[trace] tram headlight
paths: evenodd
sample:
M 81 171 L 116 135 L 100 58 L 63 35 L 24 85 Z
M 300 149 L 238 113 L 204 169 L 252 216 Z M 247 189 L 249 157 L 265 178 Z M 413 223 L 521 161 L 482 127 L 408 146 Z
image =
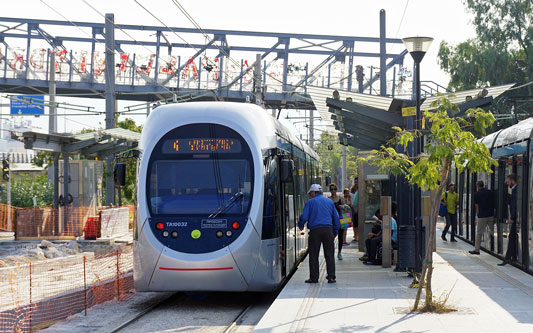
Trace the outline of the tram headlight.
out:
M 174 238 L 177 238 L 179 234 L 178 235 L 178 231 L 172 231 L 171 235 L 173 239 Z
M 226 232 L 226 236 L 229 237 L 231 237 L 233 233 L 231 230 L 227 230 Z
M 222 238 L 224 234 L 223 231 L 219 230 L 216 232 L 216 237 L 218 238 Z
M 162 235 L 165 239 L 166 238 L 169 236 L 169 232 L 166 230 L 165 229 L 162 233 Z

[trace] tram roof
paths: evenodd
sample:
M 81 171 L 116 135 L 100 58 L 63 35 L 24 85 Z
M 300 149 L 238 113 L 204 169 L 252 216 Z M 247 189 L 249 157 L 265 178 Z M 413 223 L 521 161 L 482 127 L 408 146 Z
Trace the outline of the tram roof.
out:
M 490 149 L 504 146 L 523 141 L 533 138 L 533 117 L 531 117 L 517 123 L 517 124 L 490 134 L 482 138 L 481 141 L 483 143 Z

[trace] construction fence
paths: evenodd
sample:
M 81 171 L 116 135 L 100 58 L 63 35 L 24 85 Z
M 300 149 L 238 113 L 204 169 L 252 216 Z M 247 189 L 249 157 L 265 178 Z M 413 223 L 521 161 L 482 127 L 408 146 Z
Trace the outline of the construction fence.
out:
M 73 256 L 14 266 L 0 268 L 0 332 L 27 332 L 45 328 L 73 314 L 82 312 L 85 316 L 92 306 L 112 300 L 123 300 L 133 295 L 133 257 L 131 245 L 105 255 L 95 255 L 91 253 L 83 253 Z
M 40 208 L 21 208 L 0 204 L 0 230 L 10 231 L 14 231 L 17 240 L 31 240 L 48 239 L 46 240 L 63 239 L 68 240 L 85 235 L 89 239 L 95 239 L 101 237 L 111 237 L 125 235 L 127 234 L 133 222 L 133 206 L 109 207 L 98 209 L 93 206 L 73 207 L 63 207 L 55 209 L 50 207 Z

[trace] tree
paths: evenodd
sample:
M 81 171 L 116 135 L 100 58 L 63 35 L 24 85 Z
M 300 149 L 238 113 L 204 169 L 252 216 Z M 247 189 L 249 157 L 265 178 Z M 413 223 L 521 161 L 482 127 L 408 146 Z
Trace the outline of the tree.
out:
M 48 206 L 53 203 L 53 186 L 48 183 L 47 175 L 39 175 L 33 176 L 26 174 L 17 174 L 17 176 L 13 177 L 11 191 L 11 204 L 16 207 L 33 207 L 34 203 L 32 198 L 36 197 L 36 202 L 38 207 Z M 3 201 L 5 202 L 3 197 Z
M 432 105 L 436 110 L 426 110 L 424 114 L 429 124 L 429 130 L 425 134 L 428 138 L 422 154 L 412 159 L 405 154 L 406 147 L 419 133 L 408 131 L 395 127 L 397 134 L 392 143 L 403 148 L 404 152 L 397 152 L 394 148 L 382 146 L 380 150 L 373 150 L 370 155 L 362 160 L 378 167 L 380 171 L 396 174 L 403 174 L 411 185 L 415 185 L 424 190 L 431 190 L 431 213 L 429 227 L 429 236 L 426 242 L 426 249 L 432 249 L 432 245 L 435 238 L 437 216 L 444 187 L 446 186 L 453 163 L 460 173 L 465 168 L 472 172 L 490 172 L 491 166 L 496 164 L 486 146 L 477 140 L 469 130 L 473 129 L 484 134 L 484 129 L 490 127 L 494 121 L 494 115 L 479 108 L 466 110 L 466 119 L 451 117 L 447 114 L 450 110 L 453 114 L 459 112 L 459 108 L 446 98 L 441 96 Z M 427 250 L 419 282 L 419 286 L 413 310 L 417 310 L 423 286 L 425 285 L 426 293 L 424 311 L 435 311 L 431 283 L 433 270 L 432 261 L 433 251 Z
M 133 203 L 135 190 L 135 181 L 136 175 L 137 161 L 130 158 L 126 160 L 126 185 L 119 190 L 122 191 L 123 197 L 125 199 L 125 203 Z M 127 117 L 126 119 L 117 123 L 117 127 L 123 128 L 132 131 L 141 133 L 143 127 L 136 125 L 135 121 Z
M 514 82 L 521 85 L 531 82 L 533 78 L 533 15 L 532 8 L 533 4 L 531 0 L 463 0 L 466 7 L 474 16 L 473 23 L 477 34 L 476 38 L 465 41 L 454 47 L 443 41 L 440 46 L 438 55 L 441 68 L 449 74 L 451 78 L 449 88 L 462 90 Z M 516 95 L 533 95 L 533 84 L 512 92 Z M 529 103 L 529 113 L 533 109 Z
M 340 179 L 340 169 L 342 161 L 341 150 L 342 152 L 342 147 L 337 138 L 327 132 L 322 132 L 319 141 L 315 143 L 315 150 L 319 156 L 322 169 L 325 170 L 332 179 Z M 348 180 L 357 174 L 357 149 L 352 147 L 347 147 L 347 170 Z

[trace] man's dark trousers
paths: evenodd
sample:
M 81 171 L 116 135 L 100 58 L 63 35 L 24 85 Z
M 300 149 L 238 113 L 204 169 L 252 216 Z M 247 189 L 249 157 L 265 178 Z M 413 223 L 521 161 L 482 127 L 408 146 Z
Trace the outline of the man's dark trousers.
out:
M 333 232 L 331 227 L 320 227 L 310 231 L 309 242 L 309 257 L 310 279 L 316 281 L 319 279 L 319 259 L 318 261 L 321 243 L 323 246 L 327 269 L 327 274 L 329 278 L 336 279 L 335 272 L 334 249 L 334 239 Z
M 508 238 L 508 245 L 505 258 L 506 261 L 516 261 L 517 259 L 517 248 L 518 244 L 517 240 L 517 231 L 516 222 L 511 224 L 511 226 Z

